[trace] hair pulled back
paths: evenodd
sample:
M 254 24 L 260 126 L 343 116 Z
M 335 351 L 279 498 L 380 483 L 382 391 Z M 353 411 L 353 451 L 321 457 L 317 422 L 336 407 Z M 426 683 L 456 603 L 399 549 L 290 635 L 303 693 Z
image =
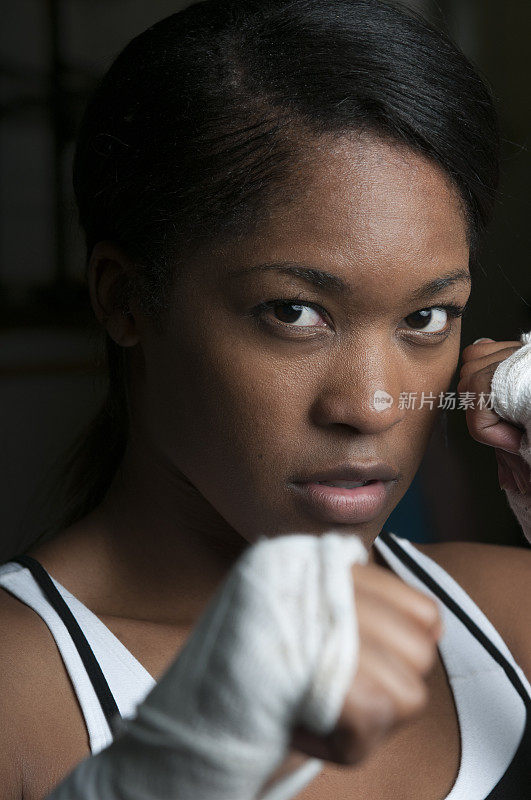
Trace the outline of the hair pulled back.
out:
M 136 266 L 131 281 L 124 288 L 124 304 L 132 292 L 155 321 L 163 314 L 172 278 L 186 254 L 202 243 L 251 231 L 265 204 L 279 198 L 308 138 L 367 131 L 407 146 L 438 164 L 456 190 L 466 219 L 472 264 L 491 216 L 498 186 L 499 158 L 498 122 L 490 89 L 471 63 L 446 34 L 409 9 L 379 0 L 204 0 L 159 21 L 132 40 L 118 55 L 92 95 L 80 126 L 74 160 L 73 183 L 87 250 L 87 264 L 94 244 L 107 239 L 121 246 Z M 69 504 L 62 524 L 68 524 L 85 515 L 102 499 L 122 458 L 128 437 L 128 409 L 123 351 L 106 335 L 110 390 L 100 412 L 71 451 L 67 469 L 70 482 Z

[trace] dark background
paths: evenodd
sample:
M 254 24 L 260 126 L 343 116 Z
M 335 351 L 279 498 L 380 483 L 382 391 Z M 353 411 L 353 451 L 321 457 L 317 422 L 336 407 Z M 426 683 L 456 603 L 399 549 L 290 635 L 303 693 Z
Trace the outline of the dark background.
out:
M 76 127 L 90 90 L 121 48 L 147 26 L 190 3 L 165 0 L 10 0 L 2 9 L 0 128 L 1 181 L 0 188 L 0 495 L 1 520 L 0 561 L 24 549 L 45 526 L 56 467 L 67 444 L 92 416 L 102 396 L 105 381 L 98 363 L 97 336 L 83 280 L 84 256 L 71 189 L 71 161 Z M 502 186 L 496 217 L 486 244 L 469 314 L 463 319 L 463 347 L 482 335 L 500 340 L 518 340 L 521 331 L 531 329 L 530 208 L 531 162 L 529 144 L 531 105 L 529 101 L 531 5 L 528 0 L 440 0 L 409 0 L 411 4 L 448 31 L 494 90 L 500 117 L 503 141 Z M 498 484 L 494 449 L 475 442 L 468 433 L 463 409 L 448 412 L 446 425 L 439 424 L 412 486 L 385 526 L 415 541 L 468 540 L 524 545 L 523 535 Z

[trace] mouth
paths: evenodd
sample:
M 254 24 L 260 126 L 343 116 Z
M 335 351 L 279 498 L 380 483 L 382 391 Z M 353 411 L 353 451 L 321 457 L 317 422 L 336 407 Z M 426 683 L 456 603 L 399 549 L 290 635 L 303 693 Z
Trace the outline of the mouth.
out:
M 349 524 L 368 522 L 378 517 L 383 511 L 389 499 L 392 488 L 398 480 L 399 472 L 389 465 L 380 463 L 369 466 L 344 465 L 310 476 L 298 478 L 289 484 L 290 488 L 298 502 L 302 503 L 311 515 L 326 523 Z
M 311 474 L 295 476 L 294 482 L 314 482 L 339 483 L 349 482 L 356 483 L 363 483 L 375 480 L 388 481 L 397 480 L 399 477 L 399 472 L 395 467 L 385 462 L 363 463 L 357 464 L 345 462 L 342 464 L 316 471 Z
M 323 485 L 347 489 L 352 489 L 367 485 L 376 481 L 372 480 L 369 480 L 367 481 L 358 482 L 346 481 L 337 481 L 333 482 L 329 481 L 313 481 L 319 485 Z
M 353 524 L 371 521 L 382 513 L 388 499 L 391 482 L 373 479 L 360 484 L 354 484 L 350 482 L 308 482 L 291 484 L 292 488 L 296 495 L 310 510 L 313 515 L 323 522 Z

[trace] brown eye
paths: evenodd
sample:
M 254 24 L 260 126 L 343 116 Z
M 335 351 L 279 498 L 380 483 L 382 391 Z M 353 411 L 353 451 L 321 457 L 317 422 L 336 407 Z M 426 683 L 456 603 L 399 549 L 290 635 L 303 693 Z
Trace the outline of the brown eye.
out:
M 276 320 L 291 327 L 311 327 L 322 326 L 322 314 L 312 304 L 286 300 L 274 300 L 263 304 L 258 308 L 258 313 L 264 316 L 268 312 L 272 313 Z
M 424 333 L 443 333 L 446 329 L 448 322 L 448 313 L 444 308 L 438 307 L 433 307 L 419 310 L 411 314 L 404 318 L 412 329 L 418 330 Z
M 311 320 L 311 314 L 304 313 L 305 305 L 300 304 L 281 302 L 274 306 L 274 312 L 279 320 L 285 323 L 298 323 L 306 321 L 310 318 Z M 312 313 L 318 316 L 316 311 L 312 309 Z

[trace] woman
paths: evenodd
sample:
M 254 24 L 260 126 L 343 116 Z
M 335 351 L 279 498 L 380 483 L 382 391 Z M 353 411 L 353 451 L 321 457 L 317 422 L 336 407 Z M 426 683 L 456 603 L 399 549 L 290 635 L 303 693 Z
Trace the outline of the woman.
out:
M 73 180 L 86 242 L 91 302 L 105 332 L 110 374 L 109 396 L 71 468 L 73 506 L 59 531 L 28 551 L 65 590 L 63 597 L 79 619 L 113 691 L 129 686 L 122 708 L 131 710 L 170 664 L 214 592 L 249 542 L 298 530 L 318 537 L 330 527 L 357 534 L 369 550 L 369 561 L 415 584 L 407 552 L 490 634 L 529 677 L 529 550 L 459 543 L 408 547 L 388 536 L 371 546 L 415 475 L 437 418 L 436 406 L 411 409 L 399 401 L 402 392 L 437 396 L 448 389 L 460 356 L 460 318 L 468 302 L 479 245 L 493 207 L 497 182 L 498 135 L 491 95 L 462 52 L 418 16 L 377 0 L 206 1 L 164 19 L 133 40 L 111 66 L 89 105 L 79 133 Z M 77 762 L 106 743 L 89 724 L 91 710 L 72 662 L 63 664 L 67 648 L 48 604 L 10 587 L 4 572 L 1 602 L 3 773 L 10 797 L 43 798 Z M 452 652 L 443 639 L 427 683 L 430 698 L 422 711 L 352 771 L 330 763 L 300 797 L 443 798 L 488 797 L 507 770 L 521 734 L 521 716 L 499 744 L 500 758 L 491 772 L 483 746 L 465 730 L 469 712 L 517 696 L 513 686 L 495 683 L 495 693 L 475 695 L 473 681 L 459 690 Z M 522 430 L 483 412 L 467 412 L 472 435 L 506 454 L 528 493 L 531 486 L 519 448 Z M 487 391 L 495 367 L 521 346 L 519 341 L 479 343 L 468 351 L 460 390 Z M 483 670 L 485 675 L 497 665 L 470 627 L 459 634 Z M 368 481 L 373 488 L 337 488 L 337 483 Z M 29 570 L 15 564 L 16 574 L 31 582 Z M 506 483 L 507 493 L 518 500 L 514 483 Z M 392 681 L 391 665 L 380 682 Z

